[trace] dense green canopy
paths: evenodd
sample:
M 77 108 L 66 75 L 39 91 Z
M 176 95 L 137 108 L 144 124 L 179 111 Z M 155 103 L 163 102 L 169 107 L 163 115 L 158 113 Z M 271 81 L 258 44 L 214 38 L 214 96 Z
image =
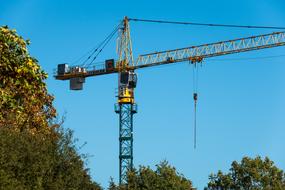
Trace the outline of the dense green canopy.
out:
M 208 184 L 208 188 L 204 189 L 215 190 L 232 190 L 230 189 L 239 190 L 285 190 L 285 176 L 284 172 L 276 167 L 273 162 L 267 157 L 263 160 L 260 156 L 253 159 L 246 157 L 244 157 L 240 163 L 236 162 L 237 161 L 232 162 L 232 167 L 230 168 L 230 172 L 225 174 L 219 170 L 217 174 L 211 174 L 209 178 L 211 180 Z
M 53 137 L 41 134 L 33 135 L 27 132 L 16 132 L 4 128 L 0 128 L 0 189 L 11 190 L 24 190 L 28 189 L 43 190 L 56 190 L 63 189 L 86 190 L 100 190 L 101 188 L 91 180 L 88 169 L 85 169 L 83 157 L 77 153 L 76 148 L 73 142 L 72 133 L 69 131 L 63 132 L 65 131 L 58 132 L 59 136 L 58 140 L 55 141 Z
M 27 46 L 28 42 L 23 39 L 7 27 L 0 27 L 0 131 L 0 189 L 11 190 L 42 190 L 46 189 L 51 190 L 67 189 L 72 190 L 97 190 L 101 189 L 98 184 L 92 182 L 88 169 L 86 169 L 84 164 L 85 158 L 79 154 L 72 138 L 72 134 L 69 130 L 65 131 L 58 125 L 52 125 L 56 116 L 56 112 L 52 104 L 53 96 L 49 95 L 44 81 L 48 76 L 40 67 L 36 59 L 30 56 L 27 50 Z
M 150 167 L 145 167 L 141 166 L 137 172 L 137 170 L 131 171 L 129 172 L 128 177 L 127 183 L 126 185 L 122 185 L 118 187 L 111 181 L 109 188 L 111 190 L 191 190 L 192 188 L 192 182 L 184 177 L 184 176 L 178 173 L 175 168 L 171 166 L 166 162 L 165 161 L 156 166 L 156 170 L 155 171 L 149 168 Z

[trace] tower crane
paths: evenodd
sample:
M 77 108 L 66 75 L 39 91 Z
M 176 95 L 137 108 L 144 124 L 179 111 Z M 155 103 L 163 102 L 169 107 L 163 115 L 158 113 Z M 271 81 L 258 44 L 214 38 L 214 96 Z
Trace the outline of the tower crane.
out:
M 140 55 L 135 60 L 133 57 L 129 23 L 132 19 L 125 17 L 118 27 L 119 34 L 118 49 L 118 60 L 110 59 L 106 60 L 105 63 L 86 66 L 70 66 L 67 64 L 59 64 L 55 76 L 56 80 L 70 80 L 70 90 L 82 90 L 83 84 L 85 82 L 85 78 L 90 77 L 118 73 L 118 87 L 117 102 L 115 105 L 115 111 L 119 116 L 119 183 L 124 185 L 127 181 L 127 174 L 128 170 L 133 168 L 133 116 L 137 111 L 137 105 L 135 102 L 134 93 L 137 82 L 137 76 L 135 70 L 140 69 L 179 62 L 189 61 L 194 64 L 198 63 L 207 58 L 232 54 L 281 46 L 285 45 L 285 32 L 279 32 L 230 40 L 196 46 L 192 46 L 188 47 Z M 194 100 L 197 99 L 197 94 L 194 92 Z

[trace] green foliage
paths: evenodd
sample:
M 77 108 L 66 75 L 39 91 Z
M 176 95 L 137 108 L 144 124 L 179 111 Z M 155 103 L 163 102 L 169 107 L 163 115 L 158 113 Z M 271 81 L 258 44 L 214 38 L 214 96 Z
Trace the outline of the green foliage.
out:
M 111 180 L 110 179 L 108 190 L 118 190 L 119 187 L 117 187 L 112 177 Z
M 56 111 L 52 105 L 53 97 L 48 94 L 44 81 L 47 77 L 47 75 L 40 67 L 36 59 L 30 56 L 27 47 L 29 42 L 24 40 L 22 37 L 18 36 L 15 30 L 11 30 L 7 27 L 0 27 L 0 106 L 1 110 L 0 115 L 0 127 L 5 127 L 12 128 L 16 131 L 28 130 L 32 133 L 39 131 L 50 132 L 49 122 L 56 116 Z
M 111 190 L 167 190 L 190 190 L 192 189 L 192 185 L 191 181 L 187 179 L 182 175 L 178 173 L 177 172 L 175 168 L 170 166 L 166 161 L 163 162 L 156 166 L 157 167 L 155 171 L 154 171 L 148 167 L 146 167 L 140 166 L 139 170 L 137 172 L 136 170 L 128 172 L 128 180 L 126 185 L 123 185 L 119 187 L 115 187 L 114 183 L 111 181 L 109 188 Z
M 84 162 L 84 156 L 79 154 L 74 142 L 71 131 L 65 131 L 58 125 L 52 125 L 56 116 L 56 112 L 52 104 L 54 98 L 47 91 L 46 85 L 43 81 L 47 78 L 47 74 L 40 68 L 36 59 L 30 56 L 27 50 L 27 46 L 29 42 L 24 40 L 16 34 L 15 30 L 11 30 L 7 27 L 0 27 L 0 131 L 0 189 L 11 190 L 57 190 L 61 189 L 66 190 L 100 190 L 99 185 L 93 182 L 90 177 L 88 169 L 85 169 Z
M 92 182 L 87 169 L 84 169 L 83 157 L 78 154 L 75 145 L 74 145 L 71 131 L 59 131 L 60 137 L 55 141 L 53 136 L 41 135 L 42 134 L 35 135 L 25 132 L 20 133 L 3 128 L 0 128 L 0 162 L 1 166 L 0 171 L 0 189 L 11 190 L 24 190 L 29 189 L 42 190 L 46 189 L 53 190 L 63 189 L 74 190 L 100 190 L 101 188 L 96 183 Z
M 238 190 L 242 189 L 259 190 L 285 190 L 285 176 L 284 172 L 276 167 L 273 162 L 267 157 L 263 160 L 259 156 L 253 159 L 246 157 L 242 159 L 241 163 L 234 161 L 231 168 L 229 173 L 224 174 L 220 171 L 216 174 L 211 174 L 209 177 L 210 181 L 208 184 L 208 190 L 224 190 L 233 189 Z

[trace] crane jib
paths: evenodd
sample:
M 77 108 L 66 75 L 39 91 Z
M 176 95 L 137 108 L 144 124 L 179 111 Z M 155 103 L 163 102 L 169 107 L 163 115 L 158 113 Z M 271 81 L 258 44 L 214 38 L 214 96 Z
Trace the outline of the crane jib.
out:
M 243 52 L 275 47 L 280 46 L 285 46 L 285 32 L 279 32 L 270 34 L 257 36 L 246 38 L 242 38 L 234 40 L 219 42 L 215 43 L 189 47 L 166 51 L 143 55 L 139 56 L 135 63 L 134 68 L 141 68 L 153 66 L 157 65 L 166 64 L 184 61 L 190 60 L 191 61 L 200 60 L 206 58 L 225 55 Z
M 166 64 L 186 61 L 199 62 L 205 58 L 207 58 L 238 53 L 269 48 L 281 46 L 285 46 L 285 32 L 276 32 L 270 34 L 255 36 L 246 38 L 242 38 L 214 43 L 171 50 L 142 55 L 141 55 L 135 60 L 133 65 L 129 65 L 129 70 L 133 70 L 138 69 Z M 71 67 L 69 71 L 64 73 L 56 71 L 55 75 L 56 79 L 63 80 L 68 80 L 72 78 L 79 77 L 86 77 L 103 75 L 108 74 L 116 73 L 120 72 L 118 68 L 119 63 L 116 62 L 115 66 L 111 68 L 107 68 L 106 64 L 89 66 L 88 68 L 81 68 L 77 66 Z

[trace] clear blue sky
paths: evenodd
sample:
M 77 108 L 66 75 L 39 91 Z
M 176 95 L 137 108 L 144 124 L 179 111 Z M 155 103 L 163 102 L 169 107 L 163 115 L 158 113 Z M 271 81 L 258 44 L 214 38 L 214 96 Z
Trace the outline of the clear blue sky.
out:
M 134 165 L 150 165 L 153 169 L 156 164 L 165 159 L 187 177 L 191 179 L 196 187 L 202 189 L 207 183 L 209 174 L 219 170 L 228 171 L 232 160 L 240 160 L 244 156 L 269 156 L 280 168 L 285 169 L 284 147 L 285 143 L 285 92 L 284 87 L 285 75 L 285 58 L 284 47 L 276 48 L 205 60 L 205 66 L 200 70 L 199 83 L 198 121 L 198 148 L 193 150 L 193 112 L 192 89 L 192 69 L 186 62 L 170 66 L 138 70 L 139 79 L 136 95 L 139 111 L 134 120 Z M 77 92 L 70 91 L 68 82 L 56 81 L 53 77 L 53 69 L 61 62 L 72 62 L 103 40 L 125 15 L 137 18 L 247 25 L 268 25 L 285 26 L 285 0 L 241 0 L 237 1 L 221 0 L 214 1 L 210 0 L 193 1 L 189 0 L 134 1 L 54 0 L 1 0 L 0 9 L 0 25 L 8 25 L 17 30 L 19 34 L 31 40 L 30 53 L 38 59 L 43 69 L 49 73 L 48 91 L 56 96 L 55 105 L 60 116 L 67 112 L 64 126 L 73 129 L 80 144 L 87 143 L 82 152 L 91 154 L 88 165 L 95 180 L 106 187 L 111 175 L 118 182 L 118 116 L 114 113 L 115 91 L 117 84 L 117 75 L 87 78 L 83 91 Z M 131 23 L 131 32 L 135 57 L 139 54 L 188 46 L 272 32 L 268 30 L 231 29 Z M 116 58 L 114 39 L 97 60 Z M 270 59 L 245 59 L 259 57 L 283 55 L 283 56 Z

